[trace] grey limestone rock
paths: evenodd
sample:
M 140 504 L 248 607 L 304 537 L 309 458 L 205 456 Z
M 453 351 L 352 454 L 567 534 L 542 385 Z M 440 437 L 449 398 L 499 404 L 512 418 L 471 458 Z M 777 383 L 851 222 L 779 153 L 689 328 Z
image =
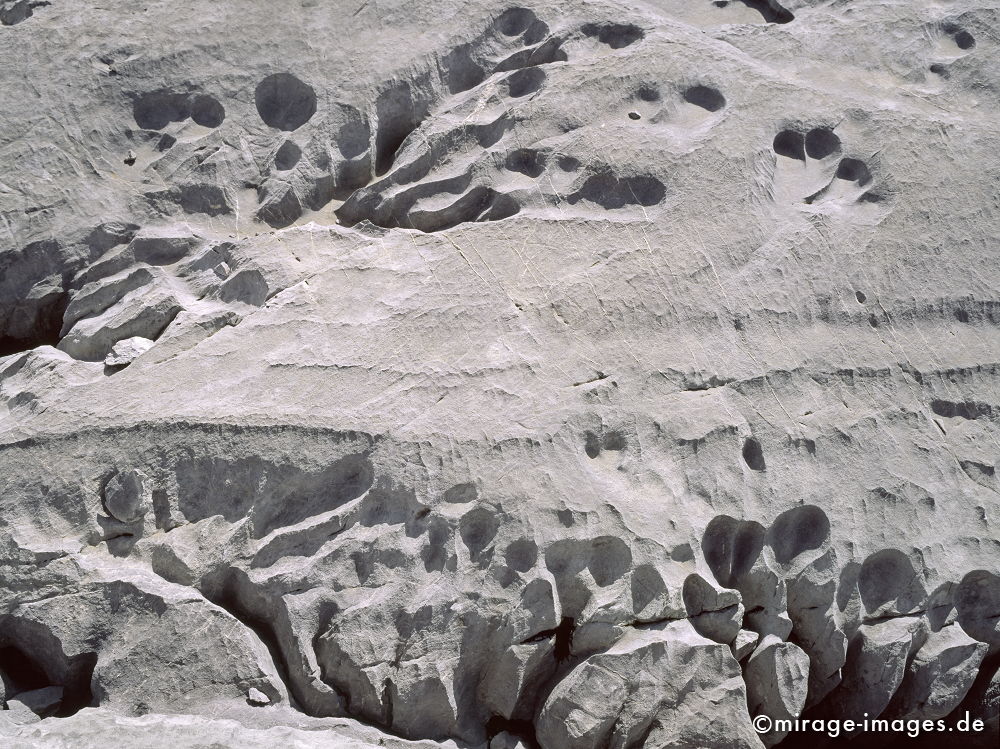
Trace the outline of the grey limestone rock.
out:
M 988 644 L 971 639 L 960 627 L 949 626 L 929 635 L 927 640 L 907 666 L 906 675 L 885 711 L 888 716 L 910 718 L 943 718 L 954 710 L 971 688 L 988 649 Z
M 147 338 L 136 336 L 136 337 L 125 339 L 116 343 L 112 348 L 110 353 L 105 358 L 104 363 L 106 367 L 118 367 L 127 366 L 139 356 L 149 350 L 153 346 L 154 342 Z
M 796 644 L 782 641 L 774 635 L 767 635 L 750 656 L 742 670 L 747 689 L 747 702 L 751 715 L 767 715 L 773 720 L 785 720 L 800 717 L 805 706 L 808 686 L 809 658 Z M 788 734 L 784 731 L 771 731 L 761 737 L 767 747 L 778 743 Z
M 983 720 L 969 747 L 996 745 L 1000 649 L 1000 363 L 1000 216 L 995 199 L 1000 178 L 1000 11 L 991 0 L 629 0 L 436 0 L 246 0 L 89 3 L 82 0 L 0 0 L 0 704 L 0 746 L 447 747 L 473 749 L 821 746 L 814 734 L 755 733 L 753 718 Z
M 140 471 L 132 469 L 114 474 L 104 486 L 104 509 L 114 518 L 125 523 L 133 522 L 141 518 L 150 508 L 151 496 L 151 490 L 148 477 Z
M 264 706 L 270 704 L 270 698 L 265 694 L 255 687 L 251 687 L 247 694 L 247 702 L 252 705 L 257 706 Z

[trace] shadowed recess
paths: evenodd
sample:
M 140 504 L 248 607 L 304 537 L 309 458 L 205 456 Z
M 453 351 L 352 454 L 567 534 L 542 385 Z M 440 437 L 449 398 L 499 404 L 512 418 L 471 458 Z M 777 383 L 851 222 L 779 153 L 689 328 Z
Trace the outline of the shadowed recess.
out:
M 292 131 L 300 127 L 310 120 L 317 110 L 317 98 L 313 88 L 290 73 L 277 73 L 264 78 L 255 89 L 255 103 L 259 116 L 268 126 L 285 131 Z
M 805 142 L 805 147 L 806 153 L 810 158 L 820 160 L 840 151 L 841 146 L 839 137 L 830 129 L 826 128 L 814 128 L 806 135 Z
M 194 122 L 205 127 L 214 128 L 219 127 L 223 122 L 225 118 L 225 110 L 221 103 L 212 96 L 202 94 L 194 97 L 191 103 L 191 117 Z
M 302 153 L 298 145 L 289 140 L 284 142 L 275 154 L 274 164 L 277 171 L 286 171 L 292 169 L 300 160 Z
M 151 130 L 158 130 L 164 128 L 171 122 L 178 122 L 188 118 L 191 113 L 191 105 L 189 95 L 174 93 L 167 91 L 155 91 L 140 96 L 133 104 L 133 114 L 136 124 L 141 128 Z
M 797 160 L 805 161 L 805 141 L 804 137 L 801 133 L 790 130 L 785 130 L 778 133 L 773 140 L 773 150 L 778 155 Z
M 921 579 L 908 556 L 898 549 L 885 549 L 868 556 L 861 566 L 858 581 L 858 589 L 868 615 L 906 613 L 915 609 L 924 603 L 926 593 Z
M 394 81 L 388 88 L 380 93 L 376 100 L 377 129 L 375 143 L 375 166 L 377 175 L 383 175 L 393 164 L 398 152 L 408 137 L 421 123 L 429 111 L 429 102 L 423 92 L 417 89 L 408 81 Z
M 516 98 L 522 97 L 539 90 L 546 79 L 546 75 L 545 71 L 538 67 L 529 67 L 514 72 L 505 79 L 506 81 L 509 96 Z
M 755 521 L 741 521 L 727 515 L 721 515 L 714 518 L 707 526 L 702 539 L 702 548 L 704 557 L 717 581 L 724 586 L 733 587 L 739 579 L 746 575 L 760 556 L 765 540 L 765 532 L 763 526 Z
M 665 185 L 653 176 L 617 177 L 611 174 L 597 174 L 588 178 L 577 192 L 566 198 L 572 205 L 584 199 L 609 210 L 620 209 L 628 205 L 652 206 L 662 202 L 665 196 Z
M 541 175 L 544 169 L 546 159 L 544 154 L 533 149 L 520 148 L 509 153 L 505 161 L 505 165 L 508 170 L 515 171 L 530 177 L 535 178 Z
M 784 24 L 788 23 L 794 20 L 795 16 L 775 0 L 732 0 L 732 2 L 739 2 L 748 7 L 760 13 L 765 22 L 769 23 Z M 716 7 L 724 7 L 729 3 L 723 3 L 715 2 Z
M 766 468 L 763 452 L 759 441 L 752 437 L 748 437 L 744 442 L 742 453 L 743 459 L 749 468 L 755 471 L 764 471 Z
M 697 85 L 687 88 L 683 93 L 683 97 L 685 101 L 711 112 L 719 111 L 725 106 L 726 102 L 725 97 L 717 89 L 703 85 Z
M 976 570 L 965 575 L 959 584 L 955 599 L 959 623 L 970 636 L 978 640 L 990 643 L 994 652 L 1000 652 L 1000 577 L 996 573 L 985 570 Z
M 850 158 L 845 158 L 839 163 L 836 175 L 837 178 L 846 181 L 855 182 L 860 186 L 864 186 L 868 184 L 872 181 L 872 176 L 866 164 L 858 159 Z
M 0 616 L 0 702 L 15 696 L 19 693 L 54 687 L 61 690 L 60 699 L 46 713 L 56 717 L 67 717 L 86 707 L 95 707 L 98 703 L 92 690 L 92 678 L 98 655 L 93 652 L 80 653 L 71 657 L 65 653 L 59 639 L 43 624 L 13 616 Z
M 813 505 L 804 505 L 784 512 L 776 518 L 767 534 L 767 543 L 772 548 L 776 560 L 782 564 L 787 564 L 804 552 L 820 549 L 830 537 L 830 522 L 825 512 L 820 508 Z
M 582 26 L 582 32 L 589 37 L 594 37 L 600 42 L 614 49 L 620 49 L 631 45 L 645 37 L 644 31 L 639 27 L 633 24 L 598 24 L 590 23 Z

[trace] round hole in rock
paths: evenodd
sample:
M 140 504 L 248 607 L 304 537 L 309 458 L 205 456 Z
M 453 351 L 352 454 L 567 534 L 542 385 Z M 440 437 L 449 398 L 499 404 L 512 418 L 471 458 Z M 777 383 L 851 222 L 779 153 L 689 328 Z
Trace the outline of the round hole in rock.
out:
M 541 87 L 546 77 L 545 71 L 537 67 L 530 67 L 515 72 L 506 79 L 509 95 L 514 98 L 518 98 L 535 92 Z
M 760 555 L 765 542 L 765 529 L 755 521 L 742 521 L 723 514 L 714 518 L 705 529 L 702 540 L 702 547 L 705 559 L 716 578 L 720 583 L 728 587 L 734 587 L 751 569 Z
M 518 572 L 524 573 L 529 571 L 535 566 L 538 556 L 538 548 L 535 542 L 528 538 L 519 538 L 512 542 L 507 548 L 505 555 L 505 560 L 507 565 Z
M 261 119 L 269 126 L 280 130 L 291 131 L 300 127 L 310 120 L 317 108 L 317 98 L 314 89 L 290 73 L 276 73 L 260 81 L 255 91 L 255 103 Z
M 790 158 L 805 161 L 805 148 L 804 137 L 801 133 L 791 130 L 785 130 L 778 133 L 775 137 L 773 143 L 773 149 L 776 154 Z
M 633 120 L 637 120 L 641 119 L 641 115 L 637 112 L 632 111 L 628 113 L 628 117 Z
M 968 50 L 975 46 L 975 39 L 968 31 L 962 30 L 953 35 L 953 39 L 958 47 L 963 50 Z
M 910 559 L 903 551 L 893 548 L 887 548 L 869 555 L 864 561 L 859 572 L 858 587 L 862 603 L 868 614 L 881 613 L 904 614 L 915 609 L 923 603 L 926 595 L 921 576 L 914 568 Z M 889 610 L 885 611 L 886 604 L 890 604 Z
M 509 153 L 506 159 L 505 165 L 508 170 L 515 171 L 530 177 L 535 178 L 540 176 L 544 170 L 545 160 L 544 155 L 539 152 L 532 149 L 518 149 Z
M 858 302 L 863 304 L 866 300 L 866 295 L 861 291 L 856 291 L 855 295 Z
M 825 512 L 815 505 L 804 505 L 788 510 L 777 517 L 768 532 L 768 543 L 773 550 L 776 561 L 782 564 L 787 564 L 804 552 L 820 549 L 830 536 L 830 522 Z
M 459 531 L 463 542 L 470 552 L 470 556 L 474 559 L 486 549 L 492 543 L 498 532 L 500 523 L 494 512 L 484 507 L 478 507 L 463 515 L 459 522 Z
M 858 159 L 850 158 L 846 158 L 841 160 L 836 173 L 837 178 L 847 181 L 855 182 L 861 186 L 866 185 L 872 181 L 872 176 L 866 164 Z
M 820 160 L 840 151 L 841 145 L 839 137 L 834 133 L 832 129 L 824 128 L 814 128 L 806 135 L 805 142 L 806 153 L 810 158 Z
M 683 98 L 687 102 L 711 112 L 719 111 L 725 106 L 726 102 L 725 98 L 717 89 L 703 85 L 697 85 L 687 88 L 683 93 Z
M 1000 578 L 995 573 L 985 570 L 975 570 L 965 575 L 959 584 L 955 598 L 958 622 L 964 631 L 975 639 L 990 643 L 995 647 L 1000 641 L 997 631 L 997 613 L 1000 609 Z
M 584 25 L 581 30 L 587 37 L 596 37 L 600 43 L 604 44 L 614 49 L 620 49 L 631 45 L 644 38 L 644 31 L 639 27 L 633 24 L 598 24 L 590 23 Z
M 766 466 L 760 442 L 752 437 L 750 437 L 745 440 L 742 451 L 742 456 L 748 467 L 756 471 L 764 471 Z
M 569 172 L 574 172 L 578 170 L 580 166 L 580 161 L 574 157 L 568 156 L 560 156 L 557 162 L 558 166 L 562 171 Z
M 136 100 L 133 105 L 133 117 L 140 128 L 148 130 L 159 130 L 165 127 L 171 122 L 178 122 L 190 117 L 190 100 L 186 94 L 177 94 L 166 91 L 158 91 L 145 94 Z
M 608 210 L 620 209 L 628 205 L 653 206 L 663 201 L 666 193 L 664 184 L 655 177 L 645 175 L 625 177 L 617 177 L 612 174 L 598 174 L 587 178 L 578 191 L 568 197 L 568 202 L 574 204 L 582 199 L 595 203 Z
M 301 157 L 301 149 L 293 141 L 289 140 L 283 143 L 276 153 L 274 161 L 275 167 L 278 171 L 286 171 L 291 169 L 297 164 Z
M 660 100 L 660 91 L 654 86 L 647 85 L 639 88 L 636 94 L 640 100 L 648 102 L 654 102 Z
M 547 37 L 549 30 L 549 26 L 536 18 L 529 26 L 521 36 L 521 42 L 526 46 L 531 46 L 537 44 Z
M 504 35 L 510 37 L 515 37 L 525 32 L 536 18 L 535 14 L 531 10 L 524 8 L 510 8 L 500 15 L 496 21 L 496 28 Z
M 213 128 L 219 127 L 223 122 L 225 118 L 225 111 L 221 103 L 212 96 L 202 94 L 194 97 L 191 103 L 191 117 L 193 121 L 199 125 L 206 127 Z

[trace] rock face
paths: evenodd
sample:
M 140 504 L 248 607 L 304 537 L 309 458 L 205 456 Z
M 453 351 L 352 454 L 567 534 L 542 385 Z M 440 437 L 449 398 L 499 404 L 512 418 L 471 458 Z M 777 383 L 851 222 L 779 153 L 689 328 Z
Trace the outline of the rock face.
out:
M 107 3 L 0 0 L 0 151 L 0 744 L 7 746 L 343 746 L 633 749 L 823 745 L 829 736 L 755 728 L 754 718 L 982 720 L 962 746 L 995 746 L 1000 708 L 1000 440 L 1000 279 L 998 9 L 987 1 L 658 0 L 654 2 L 333 0 Z
M 544 746 L 577 747 L 633 746 L 682 747 L 694 746 L 715 747 L 756 745 L 756 738 L 745 722 L 713 719 L 720 713 L 741 713 L 747 700 L 738 665 L 728 648 L 699 636 L 690 622 L 681 621 L 629 631 L 610 647 L 588 658 L 558 683 L 541 709 L 537 725 L 539 742 Z
M 104 508 L 111 517 L 124 523 L 136 522 L 148 511 L 151 497 L 148 485 L 149 479 L 140 471 L 130 470 L 123 473 L 117 473 L 109 479 L 104 489 Z
M 748 692 L 748 707 L 752 715 L 766 715 L 773 720 L 787 720 L 801 716 L 807 698 L 808 678 L 810 664 L 808 656 L 794 643 L 782 641 L 774 635 L 767 635 L 749 658 L 743 673 Z M 776 744 L 787 735 L 787 731 L 771 731 L 761 737 L 768 746 Z
M 115 343 L 110 352 L 105 358 L 104 363 L 106 367 L 119 367 L 126 366 L 143 353 L 153 347 L 154 342 L 146 338 L 136 336 L 136 337 L 125 339 Z

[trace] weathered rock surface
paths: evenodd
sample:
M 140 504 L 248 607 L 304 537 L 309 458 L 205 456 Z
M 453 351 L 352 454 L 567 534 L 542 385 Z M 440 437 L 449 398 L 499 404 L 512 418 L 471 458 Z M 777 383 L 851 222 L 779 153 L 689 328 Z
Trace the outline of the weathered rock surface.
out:
M 747 704 L 752 715 L 766 715 L 774 720 L 786 720 L 798 717 L 805 706 L 809 681 L 809 658 L 796 644 L 782 641 L 774 635 L 767 635 L 747 661 L 743 673 L 747 688 Z M 766 745 L 773 746 L 786 736 L 788 731 L 771 731 L 761 737 Z
M 677 747 L 700 746 L 707 747 L 752 746 L 758 743 L 749 724 L 712 719 L 714 715 L 740 713 L 747 701 L 738 665 L 728 648 L 701 637 L 688 622 L 674 622 L 664 625 L 631 630 L 604 652 L 595 654 L 561 680 L 549 696 L 538 717 L 538 738 L 542 745 L 572 748 L 647 746 Z
M 149 350 L 155 344 L 152 340 L 138 336 L 116 342 L 104 360 L 105 367 L 118 367 L 127 366 L 139 356 Z
M 988 644 L 975 641 L 959 628 L 951 626 L 930 635 L 924 645 L 908 665 L 904 679 L 885 712 L 888 716 L 911 718 L 943 718 L 956 708 L 972 686 L 988 648 Z
M 627 3 L 361 0 L 87 3 L 81 0 L 0 0 L 0 226 L 0 708 L 2 746 L 330 746 L 572 748 L 820 746 L 815 734 L 755 734 L 752 718 L 982 718 L 985 728 L 961 746 L 995 746 L 1000 698 L 1000 486 L 996 474 L 1000 403 L 1000 252 L 997 6 L 989 1 L 666 0 Z

